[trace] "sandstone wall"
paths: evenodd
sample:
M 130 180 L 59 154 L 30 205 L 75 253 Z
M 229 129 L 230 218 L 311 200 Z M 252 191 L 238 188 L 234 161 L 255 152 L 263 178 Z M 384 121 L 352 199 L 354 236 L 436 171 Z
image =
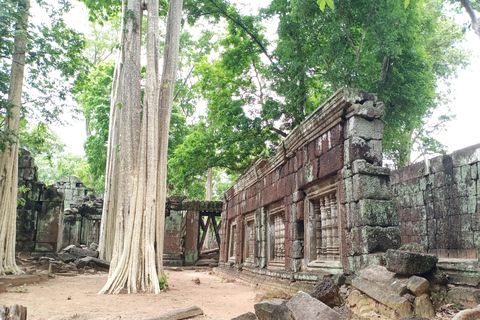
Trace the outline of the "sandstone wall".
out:
M 394 207 L 390 201 L 389 170 L 381 167 L 382 156 L 383 114 L 383 103 L 377 102 L 375 96 L 359 90 L 345 88 L 338 91 L 311 114 L 287 136 L 273 157 L 260 159 L 247 170 L 225 194 L 222 225 L 221 261 L 256 268 L 281 269 L 293 272 L 332 269 L 336 268 L 349 273 L 371 262 L 379 262 L 376 253 L 400 245 L 400 235 Z M 284 233 L 283 243 L 279 242 L 283 249 L 278 251 L 276 239 L 280 236 L 271 234 L 276 229 Z M 271 259 L 273 251 L 279 252 L 279 258 Z M 319 210 L 313 207 L 320 202 L 323 207 Z M 319 211 L 329 211 L 325 218 Z M 274 217 L 281 214 L 281 220 Z M 274 222 L 280 226 L 271 227 Z
M 418 163 L 392 172 L 391 182 L 397 207 L 402 243 L 416 242 L 421 244 L 427 248 L 429 252 L 444 258 L 477 258 L 480 245 L 480 219 L 479 176 L 480 144 L 478 144 L 449 154 L 437 157 L 425 162 Z
M 59 193 L 53 186 L 47 186 L 43 183 L 38 181 L 37 167 L 35 165 L 34 159 L 27 150 L 21 148 L 21 152 L 18 162 L 19 164 L 18 187 L 24 186 L 29 189 L 25 192 L 19 192 L 18 197 L 25 199 L 25 205 L 20 205 L 17 207 L 16 240 L 16 251 L 49 251 L 53 252 L 59 250 L 62 236 L 63 212 L 63 194 Z

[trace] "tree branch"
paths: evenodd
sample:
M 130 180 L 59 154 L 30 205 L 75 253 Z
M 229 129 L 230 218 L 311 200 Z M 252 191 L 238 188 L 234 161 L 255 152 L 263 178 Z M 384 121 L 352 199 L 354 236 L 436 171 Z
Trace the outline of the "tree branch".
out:
M 475 12 L 472 7 L 469 0 L 460 0 L 461 3 L 470 17 L 472 25 L 472 27 L 475 33 L 480 37 L 480 26 L 479 19 L 477 19 Z
M 242 23 L 236 20 L 231 16 L 224 10 L 218 6 L 219 5 L 212 0 L 209 0 L 221 13 L 223 15 L 245 31 L 251 38 L 252 40 L 258 44 L 262 51 L 272 64 L 273 62 L 271 58 L 266 49 L 257 37 L 252 34 Z
M 287 137 L 287 133 L 283 132 L 283 131 L 272 126 L 271 125 L 270 130 L 282 136 L 283 137 Z

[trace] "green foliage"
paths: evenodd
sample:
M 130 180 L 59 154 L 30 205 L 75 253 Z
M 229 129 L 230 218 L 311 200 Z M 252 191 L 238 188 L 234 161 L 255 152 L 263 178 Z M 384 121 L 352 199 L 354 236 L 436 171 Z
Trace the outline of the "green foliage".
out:
M 322 12 L 318 6 L 307 0 L 297 0 L 291 6 L 287 0 L 273 0 L 270 6 L 264 13 L 267 17 L 278 16 L 280 20 L 278 32 L 279 40 L 273 55 L 278 62 L 272 67 L 273 87 L 277 93 L 285 97 L 285 103 L 275 102 L 269 111 L 271 116 L 284 115 L 287 121 L 283 121 L 284 130 L 292 129 L 317 105 L 336 90 L 344 86 L 357 87 L 377 94 L 386 107 L 384 141 L 384 152 L 400 166 L 407 164 L 412 144 L 412 133 L 421 126 L 425 119 L 436 107 L 436 81 L 452 76 L 457 68 L 465 63 L 466 54 L 455 48 L 454 44 L 463 38 L 463 31 L 444 15 L 442 1 L 436 0 L 428 1 L 421 6 L 412 4 L 405 9 L 403 3 L 394 0 L 384 1 L 337 1 L 335 10 Z
M 76 176 L 88 187 L 92 188 L 97 182 L 90 179 L 90 175 L 88 165 L 86 161 L 83 157 L 70 154 L 71 153 L 63 153 L 55 155 L 52 159 L 47 159 L 42 156 L 35 157 L 35 162 L 38 167 L 38 174 L 39 180 L 47 185 L 53 184 L 64 176 Z
M 21 196 L 17 197 L 17 207 L 19 206 L 23 206 L 26 204 L 26 200 L 23 197 L 24 194 L 31 190 L 31 189 L 24 185 L 18 187 L 18 192 L 20 195 Z
M 20 146 L 30 151 L 33 157 L 43 156 L 47 161 L 51 161 L 52 157 L 64 151 L 65 145 L 55 133 L 51 131 L 48 125 L 44 123 L 39 123 L 34 126 L 29 125 L 25 119 L 21 119 L 21 127 L 19 137 Z
M 164 274 L 160 276 L 158 280 L 159 282 L 160 291 L 161 290 L 165 290 L 168 286 L 167 279 L 169 274 Z
M 24 84 L 25 89 L 22 107 L 22 118 L 35 123 L 40 122 L 50 123 L 58 121 L 58 115 L 67 110 L 68 105 L 64 102 L 69 93 L 71 83 L 68 81 L 83 72 L 86 61 L 82 55 L 84 46 L 83 35 L 74 31 L 66 26 L 63 16 L 70 8 L 70 3 L 62 2 L 58 5 L 51 5 L 39 0 L 38 6 L 30 10 L 44 10 L 49 18 L 36 25 L 30 24 L 28 30 L 26 59 L 27 69 Z M 11 107 L 7 102 L 8 89 L 10 81 L 11 55 L 12 57 L 15 24 L 19 22 L 19 1 L 5 0 L 0 3 L 0 54 L 1 58 L 0 63 L 0 150 L 4 150 L 6 142 L 14 142 L 15 135 L 4 127 L 4 121 Z
M 317 0 L 317 3 L 321 10 L 323 12 L 325 8 L 326 4 L 332 9 L 334 9 L 334 4 L 333 0 Z M 408 1 L 410 0 L 405 0 Z
M 77 95 L 76 100 L 82 107 L 87 124 L 88 129 L 87 139 L 84 146 L 89 170 L 95 183 L 95 189 L 97 193 L 103 193 L 104 187 L 107 152 L 107 147 L 110 105 L 110 96 L 115 62 L 112 60 L 106 62 L 102 62 L 90 70 L 89 74 L 85 77 L 81 83 L 77 83 L 76 88 Z

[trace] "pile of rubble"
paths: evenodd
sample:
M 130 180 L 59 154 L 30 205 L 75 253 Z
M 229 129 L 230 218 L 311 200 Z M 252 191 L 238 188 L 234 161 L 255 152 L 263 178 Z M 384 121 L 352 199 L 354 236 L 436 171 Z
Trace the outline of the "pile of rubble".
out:
M 78 245 L 71 245 L 65 248 L 60 253 L 24 252 L 17 253 L 17 264 L 26 274 L 37 275 L 41 277 L 45 277 L 52 276 L 56 274 L 66 276 L 72 276 L 77 274 L 90 273 L 95 273 L 98 271 L 109 271 L 109 262 L 98 258 L 99 253 L 96 244 L 92 243 L 89 247 Z
M 438 259 L 435 255 L 427 254 L 415 246 L 411 248 L 400 248 L 403 250 L 388 250 L 384 257 L 384 265 L 371 265 L 360 271 L 354 276 L 336 275 L 332 277 L 327 277 L 316 286 L 314 291 L 310 294 L 300 291 L 290 299 L 280 299 L 264 301 L 255 304 L 255 314 L 251 313 L 244 314 L 231 320 L 284 320 L 317 319 L 333 320 L 354 319 L 399 319 L 403 320 L 440 319 L 453 319 L 457 320 L 480 319 L 480 307 L 459 312 L 453 304 L 447 304 L 444 293 L 449 290 L 449 284 L 448 277 L 440 270 L 436 266 Z

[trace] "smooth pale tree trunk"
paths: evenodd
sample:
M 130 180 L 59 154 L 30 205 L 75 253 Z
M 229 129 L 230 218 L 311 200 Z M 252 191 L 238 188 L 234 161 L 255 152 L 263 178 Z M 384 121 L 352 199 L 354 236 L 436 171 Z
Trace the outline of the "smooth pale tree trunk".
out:
M 166 186 L 166 171 L 169 127 L 178 58 L 181 21 L 182 2 L 175 0 L 170 2 L 167 25 L 163 74 L 159 90 L 158 83 L 159 44 L 158 9 L 158 0 L 148 1 L 147 34 L 147 56 L 146 79 L 142 120 L 139 141 L 131 147 L 139 146 L 134 155 L 134 166 L 126 173 L 132 176 L 131 185 L 125 185 L 122 181 L 120 186 L 129 191 L 121 196 L 130 198 L 120 200 L 118 191 L 116 201 L 125 206 L 128 202 L 128 210 L 126 216 L 123 210 L 117 209 L 121 214 L 116 216 L 116 234 L 111 267 L 108 281 L 99 293 L 118 293 L 125 288 L 129 294 L 140 291 L 157 293 L 160 291 L 158 279 L 158 275 L 163 273 L 163 244 Z M 127 72 L 128 56 L 134 49 L 127 53 L 132 42 L 136 42 L 136 38 L 131 36 L 136 32 L 141 32 L 141 11 L 135 11 L 141 2 L 130 0 L 128 6 L 128 14 L 126 18 L 126 28 L 124 78 L 123 83 L 140 88 L 140 82 L 131 81 L 131 72 Z M 122 113 L 122 121 L 120 121 L 121 143 L 121 152 L 124 147 L 123 133 L 133 127 L 133 123 L 123 120 L 127 115 Z M 125 102 L 134 97 L 133 90 L 127 93 L 128 87 L 124 85 L 123 93 Z M 123 157 L 121 153 L 120 164 L 122 176 L 126 171 L 122 167 Z M 138 25 L 130 24 L 129 20 L 139 21 Z M 124 156 L 130 156 L 129 152 Z
M 206 190 L 206 199 L 207 201 L 211 201 L 212 199 L 213 179 L 213 167 L 209 167 L 207 171 L 207 175 Z
M 136 156 L 137 158 L 140 137 L 141 119 L 141 47 L 142 17 L 141 0 L 129 0 L 123 20 L 125 25 L 124 30 L 124 44 L 123 48 L 124 61 L 122 69 L 122 78 L 121 83 L 122 101 L 119 112 L 119 130 L 114 134 L 119 134 L 119 143 L 116 147 L 119 154 L 118 173 L 114 199 L 116 208 L 115 213 L 115 229 L 114 244 L 110 268 L 114 270 L 123 251 L 126 228 L 126 223 L 129 216 L 131 194 L 133 185 L 133 178 Z
M 105 189 L 105 193 L 100 230 L 99 249 L 100 252 L 99 257 L 104 260 L 111 261 L 113 253 L 114 243 L 115 238 L 117 201 L 116 202 L 117 190 L 119 183 L 119 169 L 120 155 L 118 151 L 120 143 L 120 120 L 122 99 L 123 79 L 123 75 L 124 53 L 123 49 L 124 43 L 124 19 L 122 19 L 120 37 L 120 48 L 115 66 L 112 87 L 109 126 L 109 140 L 107 154 Z M 125 16 L 126 6 L 122 5 L 122 16 Z
M 156 259 L 158 272 L 163 275 L 163 259 L 164 231 L 165 211 L 167 171 L 167 160 L 168 142 L 171 112 L 173 103 L 174 89 L 178 64 L 181 27 L 183 0 L 170 0 L 169 5 L 166 34 L 164 53 L 164 58 L 162 76 L 160 85 L 158 122 L 159 126 L 158 134 L 159 140 L 159 151 L 157 173 L 158 177 L 156 197 L 157 198 L 156 241 Z
M 16 216 L 18 184 L 18 140 L 17 136 L 19 131 L 21 98 L 22 96 L 25 65 L 25 59 L 27 43 L 27 33 L 30 3 L 29 0 L 18 1 L 18 7 L 20 19 L 16 25 L 14 42 L 13 59 L 11 70 L 10 83 L 8 99 L 8 103 L 12 106 L 10 115 L 5 118 L 5 131 L 14 133 L 11 137 L 15 143 L 6 143 L 6 151 L 0 154 L 0 274 L 10 273 L 19 274 L 23 272 L 17 267 L 15 260 Z

